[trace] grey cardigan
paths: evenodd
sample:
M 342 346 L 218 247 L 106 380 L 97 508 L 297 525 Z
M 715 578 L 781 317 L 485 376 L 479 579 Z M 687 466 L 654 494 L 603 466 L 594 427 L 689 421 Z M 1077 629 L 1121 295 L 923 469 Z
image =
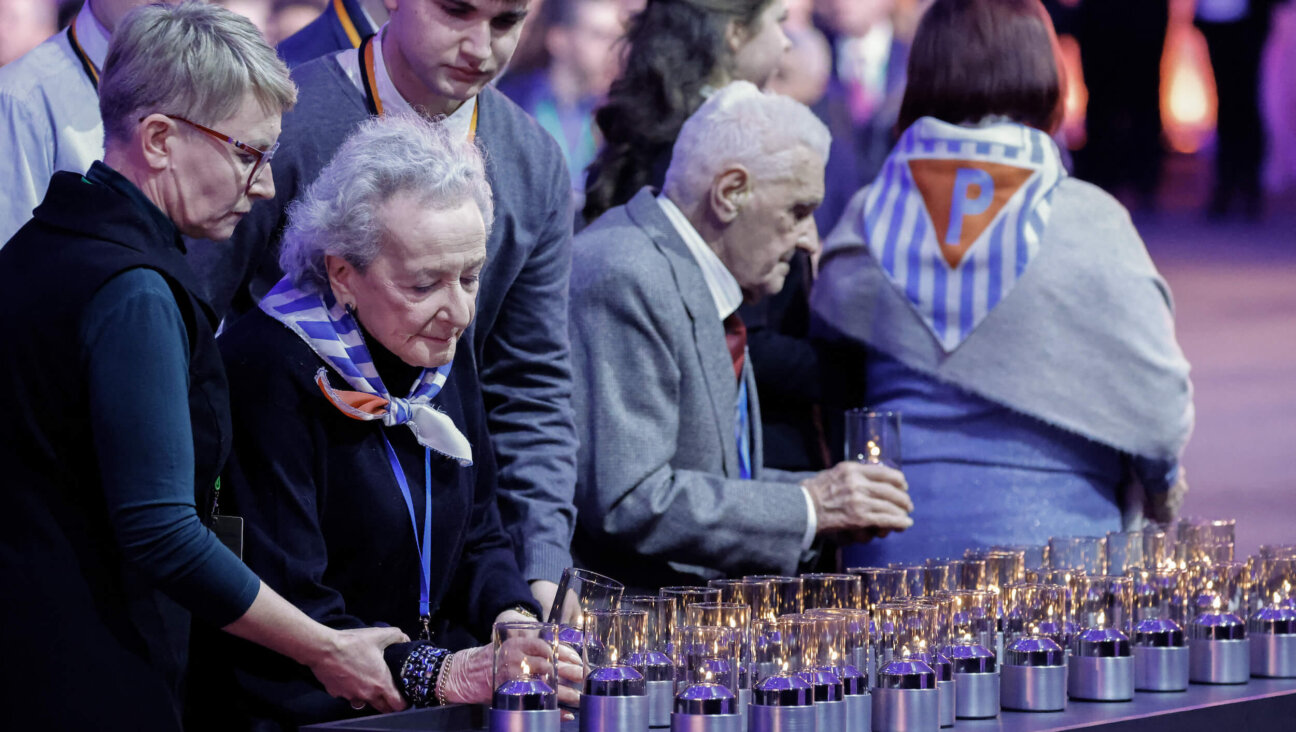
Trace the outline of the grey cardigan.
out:
M 750 394 L 753 480 L 740 480 L 734 430 L 737 390 L 723 329 L 699 266 L 646 187 L 625 205 L 609 210 L 574 240 L 571 303 L 575 411 L 579 437 L 577 499 L 579 522 L 573 549 L 583 564 L 640 587 L 697 583 L 716 576 L 796 571 L 808 518 L 804 496 L 795 475 L 762 468 L 759 402 L 749 360 L 743 375 Z

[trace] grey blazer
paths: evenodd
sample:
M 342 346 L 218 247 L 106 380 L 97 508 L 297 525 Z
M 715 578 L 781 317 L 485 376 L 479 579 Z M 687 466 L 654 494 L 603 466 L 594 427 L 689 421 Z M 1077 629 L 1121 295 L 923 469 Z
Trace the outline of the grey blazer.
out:
M 740 480 L 734 430 L 737 390 L 722 323 L 698 265 L 646 187 L 625 205 L 611 209 L 574 239 L 570 321 L 574 377 L 573 405 L 579 439 L 577 492 L 578 526 L 572 549 L 579 563 L 638 587 L 698 583 L 717 576 L 753 573 L 793 573 L 796 569 L 808 520 L 806 503 L 795 474 L 762 469 L 759 402 L 749 360 L 743 376 L 749 390 L 753 480 Z

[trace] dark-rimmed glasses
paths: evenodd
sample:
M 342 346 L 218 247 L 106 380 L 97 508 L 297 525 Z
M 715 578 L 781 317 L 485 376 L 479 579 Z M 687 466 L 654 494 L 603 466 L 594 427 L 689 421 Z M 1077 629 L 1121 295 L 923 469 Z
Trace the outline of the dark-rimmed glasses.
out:
M 255 161 L 247 179 L 245 190 L 249 192 L 251 188 L 257 181 L 261 174 L 270 163 L 279 147 L 279 142 L 275 142 L 272 146 L 264 150 L 254 147 L 215 130 L 176 115 L 164 114 L 168 118 L 185 123 L 214 138 L 227 143 L 244 152 L 254 157 Z

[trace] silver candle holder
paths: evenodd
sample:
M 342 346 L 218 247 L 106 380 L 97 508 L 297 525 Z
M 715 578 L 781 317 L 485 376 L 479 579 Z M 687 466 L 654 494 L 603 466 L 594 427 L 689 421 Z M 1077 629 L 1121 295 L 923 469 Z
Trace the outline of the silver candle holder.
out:
M 843 627 L 839 619 L 823 614 L 798 613 L 780 616 L 778 623 L 785 645 L 792 670 L 813 688 L 817 732 L 846 732 L 845 688 L 835 668 L 835 660 L 839 661 L 844 650 Z
M 923 659 L 936 640 L 937 609 L 931 605 L 911 601 L 879 604 L 876 615 L 880 643 L 886 647 L 890 660 L 880 666 L 873 701 L 872 728 L 874 732 L 936 732 L 940 727 L 940 696 L 936 671 Z
M 643 652 L 642 642 L 647 614 L 640 610 L 595 610 L 586 613 L 582 655 L 585 678 L 579 720 L 580 732 L 648 732 L 649 716 L 646 678 L 628 662 L 631 658 Z
M 681 688 L 676 696 L 671 721 L 672 732 L 742 732 L 744 725 L 738 702 L 740 629 L 718 625 L 691 625 L 680 629 L 677 650 Z M 700 606 L 690 606 L 690 619 L 697 620 L 708 613 L 694 613 Z
M 1001 690 L 998 660 L 991 648 L 995 644 L 997 621 L 997 597 L 989 591 L 973 590 L 961 590 L 950 594 L 954 603 L 953 624 L 953 641 L 945 654 L 951 661 L 956 691 L 955 714 L 957 718 L 968 719 L 993 718 L 999 714 Z
M 1205 684 L 1244 684 L 1249 680 L 1251 668 L 1250 645 L 1247 639 L 1247 626 L 1242 616 L 1245 591 L 1245 566 L 1234 562 L 1199 562 L 1189 565 L 1192 604 L 1196 614 L 1189 624 L 1189 642 L 1190 682 Z M 1201 551 L 1201 544 L 1193 551 Z
M 814 689 L 809 683 L 792 673 L 780 672 L 762 679 L 754 685 L 752 701 L 748 708 L 749 732 L 816 732 L 816 715 L 814 705 Z
M 1296 588 L 1296 557 L 1260 557 L 1259 559 L 1256 607 L 1248 621 L 1248 631 L 1251 647 L 1251 672 L 1253 676 L 1275 678 L 1296 678 Z
M 1075 621 L 1080 629 L 1072 640 L 1068 674 L 1068 695 L 1074 699 L 1092 701 L 1130 701 L 1134 694 L 1134 657 L 1129 637 L 1133 599 L 1133 582 L 1128 576 L 1096 575 L 1079 578 L 1073 600 L 1076 614 Z
M 1062 645 L 1065 628 L 1065 590 L 1058 585 L 1039 583 L 1012 585 L 1006 594 L 1004 623 L 1005 649 L 1000 659 L 1001 689 L 1001 708 L 1009 710 L 1039 712 L 1056 712 L 1065 710 L 1067 699 L 1067 674 L 1066 653 Z
M 663 728 L 671 726 L 671 716 L 675 703 L 676 666 L 667 652 L 674 636 L 675 598 L 656 595 L 626 595 L 621 600 L 622 609 L 644 611 L 646 615 L 643 650 L 630 656 L 627 662 L 644 676 L 649 710 L 649 726 L 653 728 Z
M 494 689 L 488 723 L 491 732 L 559 732 L 561 722 L 557 698 L 556 666 L 557 662 L 558 625 L 553 623 L 529 622 L 501 622 L 494 625 L 492 636 L 493 653 L 492 684 Z
M 1133 638 L 1133 649 L 1135 661 L 1135 687 L 1137 691 L 1168 692 L 1186 691 L 1189 683 L 1189 653 L 1186 634 L 1181 624 L 1183 614 L 1181 586 L 1182 572 L 1168 568 L 1137 569 L 1129 573 L 1135 584 L 1135 624 Z
M 865 671 L 869 657 L 870 615 L 866 610 L 848 608 L 808 610 L 806 614 L 821 615 L 835 619 L 841 623 L 843 646 L 832 650 L 835 660 L 834 670 L 842 683 L 846 714 L 845 725 L 847 732 L 871 732 L 872 696 L 869 689 L 869 680 Z

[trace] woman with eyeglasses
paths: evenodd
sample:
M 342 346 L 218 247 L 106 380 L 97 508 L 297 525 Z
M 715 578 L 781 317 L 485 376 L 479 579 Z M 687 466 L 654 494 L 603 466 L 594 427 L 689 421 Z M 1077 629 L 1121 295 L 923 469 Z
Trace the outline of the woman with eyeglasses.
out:
M 224 369 L 214 341 L 215 321 L 185 260 L 181 235 L 224 240 L 255 201 L 274 195 L 268 168 L 283 112 L 295 102 L 296 91 L 284 66 L 248 21 L 216 6 L 189 3 L 174 7 L 148 6 L 134 11 L 116 28 L 99 82 L 106 154 L 84 174 L 57 172 L 33 218 L 0 251 L 0 384 L 0 462 L 6 472 L 0 482 L 0 586 L 5 588 L 0 635 L 7 670 L 0 685 L 0 702 L 13 729 L 181 729 L 190 618 L 268 647 L 310 668 L 331 694 L 386 711 L 404 707 L 381 655 L 386 646 L 407 638 L 395 628 L 336 631 L 310 619 L 258 579 L 228 547 L 240 544 L 236 520 L 216 517 L 226 545 L 207 526 L 219 493 L 218 477 L 230 448 L 231 423 Z

